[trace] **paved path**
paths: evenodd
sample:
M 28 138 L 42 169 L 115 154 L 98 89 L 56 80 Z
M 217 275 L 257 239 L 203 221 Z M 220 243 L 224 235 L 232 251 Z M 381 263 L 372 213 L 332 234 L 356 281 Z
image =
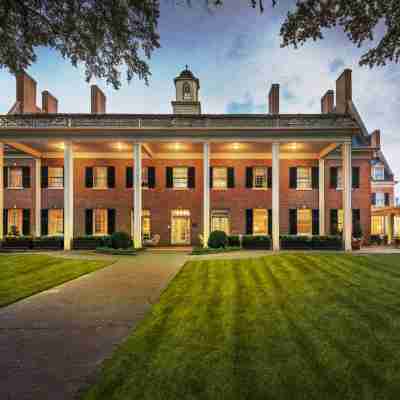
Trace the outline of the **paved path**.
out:
M 0 400 L 39 400 L 49 399 L 56 400 L 73 399 L 78 389 L 88 382 L 103 359 L 110 356 L 116 344 L 120 343 L 143 317 L 168 283 L 188 258 L 185 254 L 144 254 L 135 257 L 119 258 L 113 265 L 36 295 L 4 308 L 0 309 Z

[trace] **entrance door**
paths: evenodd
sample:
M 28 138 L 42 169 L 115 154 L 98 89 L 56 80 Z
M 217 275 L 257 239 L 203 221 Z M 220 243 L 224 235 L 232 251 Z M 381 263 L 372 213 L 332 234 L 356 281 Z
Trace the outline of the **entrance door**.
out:
M 171 244 L 178 245 L 190 245 L 191 240 L 190 235 L 191 227 L 190 214 L 190 210 L 173 210 L 171 218 Z

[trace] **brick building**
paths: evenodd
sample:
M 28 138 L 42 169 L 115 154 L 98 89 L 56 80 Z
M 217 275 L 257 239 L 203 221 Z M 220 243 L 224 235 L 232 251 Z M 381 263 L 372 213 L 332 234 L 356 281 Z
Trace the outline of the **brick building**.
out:
M 390 207 L 394 200 L 394 178 L 380 148 L 380 131 L 369 134 L 352 100 L 352 70 L 345 70 L 336 81 L 336 103 L 334 90 L 328 90 L 321 98 L 321 114 L 280 114 L 279 109 L 279 84 L 273 84 L 268 95 L 269 114 L 226 114 L 218 115 L 202 114 L 199 93 L 200 81 L 186 68 L 175 80 L 176 97 L 172 104 L 173 114 L 106 114 L 106 96 L 95 86 L 91 86 L 91 114 L 59 114 L 57 99 L 47 91 L 42 92 L 42 108 L 36 106 L 36 82 L 23 71 L 16 76 L 16 101 L 8 114 L 0 116 L 0 210 L 0 235 L 15 233 L 38 236 L 64 234 L 64 247 L 69 250 L 72 237 L 87 235 L 105 235 L 117 230 L 131 233 L 136 247 L 141 247 L 142 239 L 160 235 L 160 245 L 181 245 L 198 244 L 201 238 L 207 239 L 209 232 L 218 229 L 234 234 L 271 235 L 274 249 L 279 249 L 279 234 L 316 235 L 336 234 L 342 230 L 346 250 L 351 249 L 352 230 L 360 225 L 364 237 L 369 238 L 372 228 L 375 234 L 384 234 L 379 221 L 371 217 L 371 210 L 379 206 Z

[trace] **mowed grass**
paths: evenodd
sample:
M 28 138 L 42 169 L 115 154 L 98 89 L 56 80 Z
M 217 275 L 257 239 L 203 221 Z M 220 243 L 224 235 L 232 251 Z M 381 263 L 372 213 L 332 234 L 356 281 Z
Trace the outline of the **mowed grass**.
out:
M 0 255 L 0 307 L 37 293 L 96 270 L 104 267 L 111 262 L 107 261 L 69 259 L 44 255 Z
M 188 262 L 172 282 L 148 316 L 105 364 L 95 384 L 82 396 L 86 400 L 109 400 L 142 399 L 146 400 L 221 399 L 291 399 L 355 399 L 359 400 L 398 399 L 400 395 L 400 257 L 393 255 L 353 256 L 342 254 L 309 254 L 293 253 L 250 259 Z

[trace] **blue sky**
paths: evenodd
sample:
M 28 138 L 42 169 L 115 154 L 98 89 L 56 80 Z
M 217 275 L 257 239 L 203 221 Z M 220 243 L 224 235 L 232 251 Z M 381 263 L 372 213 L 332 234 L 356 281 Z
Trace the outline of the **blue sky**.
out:
M 295 1 L 281 0 L 274 10 L 265 0 L 266 10 L 263 15 L 249 7 L 246 0 L 226 0 L 224 8 L 210 12 L 205 10 L 203 0 L 192 0 L 193 6 L 187 7 L 184 0 L 177 4 L 176 0 L 161 0 L 161 14 L 159 28 L 162 47 L 154 53 L 150 62 L 152 73 L 149 86 L 138 80 L 133 80 L 129 86 L 126 82 L 118 92 L 101 81 L 95 81 L 107 94 L 107 112 L 152 113 L 171 113 L 170 103 L 174 95 L 173 79 L 187 64 L 201 82 L 200 95 L 203 113 L 255 113 L 266 112 L 267 94 L 271 83 L 281 83 L 281 112 L 300 113 L 320 113 L 320 99 L 327 89 L 335 89 L 335 80 L 344 68 L 351 68 L 353 72 L 353 98 L 369 130 L 381 129 L 384 151 L 397 177 L 400 177 L 400 157 L 395 156 L 400 150 L 399 132 L 400 116 L 398 109 L 400 97 L 400 65 L 392 64 L 385 67 L 372 69 L 358 66 L 358 61 L 365 48 L 359 49 L 349 42 L 340 30 L 327 32 L 324 41 L 310 42 L 297 50 L 290 48 L 280 49 L 279 30 L 287 11 Z M 90 106 L 89 85 L 85 82 L 82 68 L 73 67 L 56 53 L 46 49 L 39 49 L 38 62 L 27 70 L 38 81 L 38 105 L 41 91 L 47 89 L 59 99 L 59 112 L 88 112 Z M 0 70 L 0 113 L 6 113 L 15 100 L 15 80 L 6 70 Z

